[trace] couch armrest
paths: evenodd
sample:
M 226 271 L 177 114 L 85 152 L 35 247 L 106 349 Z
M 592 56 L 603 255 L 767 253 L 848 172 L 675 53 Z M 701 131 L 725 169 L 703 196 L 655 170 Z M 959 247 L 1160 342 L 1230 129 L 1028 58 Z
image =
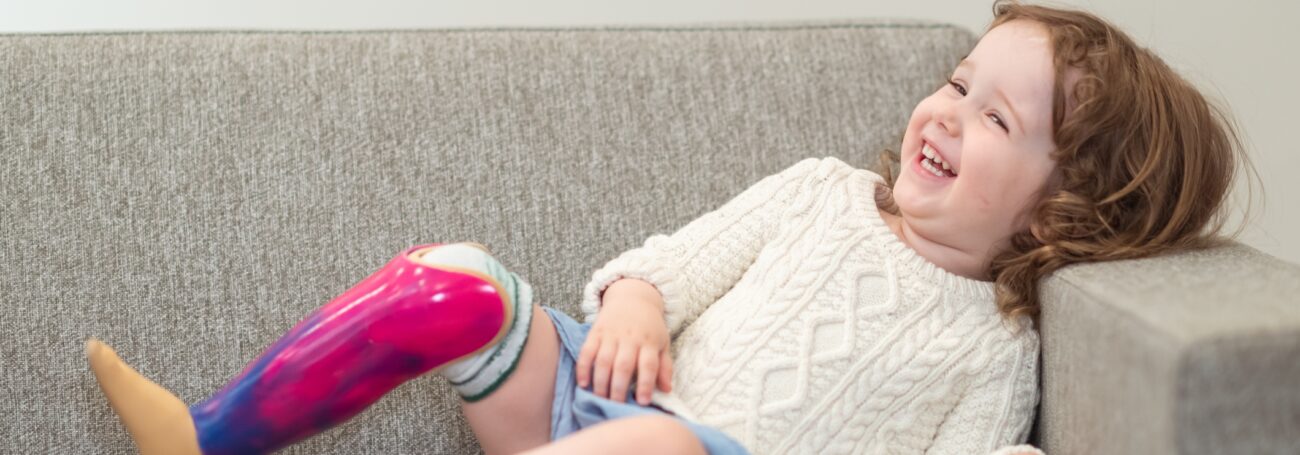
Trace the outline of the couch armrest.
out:
M 1300 383 L 1300 268 L 1238 243 L 1219 248 L 1146 259 L 1077 265 L 1059 271 L 1043 284 L 1042 341 L 1042 400 L 1037 423 L 1038 442 L 1049 453 L 1185 453 L 1300 453 Z

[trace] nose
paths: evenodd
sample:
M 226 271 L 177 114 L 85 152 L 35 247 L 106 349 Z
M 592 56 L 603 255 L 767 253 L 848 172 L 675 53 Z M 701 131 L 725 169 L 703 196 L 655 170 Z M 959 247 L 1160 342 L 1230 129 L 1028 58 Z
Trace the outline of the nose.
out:
M 934 115 L 935 120 L 939 123 L 940 128 L 949 134 L 955 136 L 960 134 L 961 122 L 958 113 L 958 103 L 954 102 L 948 102 L 938 107 Z

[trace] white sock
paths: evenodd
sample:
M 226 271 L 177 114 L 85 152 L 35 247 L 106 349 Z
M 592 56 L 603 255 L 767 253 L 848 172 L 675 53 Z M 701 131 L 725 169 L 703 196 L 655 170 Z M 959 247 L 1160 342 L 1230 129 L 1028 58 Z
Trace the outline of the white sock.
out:
M 513 371 L 520 358 L 530 329 L 533 312 L 533 296 L 531 286 L 523 279 L 506 269 L 488 253 L 478 248 L 462 243 L 440 245 L 421 256 L 423 262 L 451 265 L 476 270 L 494 278 L 502 285 L 508 297 L 514 305 L 513 320 L 504 322 L 511 325 L 506 335 L 496 344 L 473 356 L 461 359 L 442 368 L 439 373 L 449 380 L 452 386 L 465 401 L 472 402 L 480 400 L 495 391 Z

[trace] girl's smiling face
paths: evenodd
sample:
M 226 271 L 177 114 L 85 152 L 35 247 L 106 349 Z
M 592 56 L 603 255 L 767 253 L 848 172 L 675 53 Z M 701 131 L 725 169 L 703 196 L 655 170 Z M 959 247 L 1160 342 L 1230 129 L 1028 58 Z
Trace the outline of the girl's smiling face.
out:
M 953 72 L 949 82 L 918 104 L 912 114 L 900 148 L 901 169 L 892 193 L 901 217 L 886 216 L 886 220 L 903 241 L 924 257 L 952 273 L 977 279 L 987 279 L 988 263 L 1012 235 L 1028 228 L 1027 213 L 1056 167 L 1049 154 L 1056 149 L 1052 133 L 1052 101 L 1055 73 L 1048 31 L 1039 23 L 1021 20 L 1005 23 L 989 31 Z M 933 161 L 924 155 L 932 151 L 938 155 Z

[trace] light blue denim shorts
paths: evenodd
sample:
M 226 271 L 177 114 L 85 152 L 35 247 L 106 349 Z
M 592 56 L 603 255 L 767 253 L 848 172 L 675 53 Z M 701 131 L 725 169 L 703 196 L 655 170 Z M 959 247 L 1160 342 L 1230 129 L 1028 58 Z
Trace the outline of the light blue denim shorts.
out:
M 556 440 L 587 427 L 611 420 L 627 417 L 658 414 L 674 418 L 685 424 L 699 439 L 710 455 L 749 454 L 747 450 L 739 443 L 719 430 L 687 420 L 653 406 L 642 406 L 635 401 L 635 391 L 630 389 L 626 402 L 621 403 L 599 397 L 592 392 L 590 384 L 587 388 L 577 388 L 575 368 L 577 357 L 592 325 L 582 324 L 563 312 L 549 307 L 543 306 L 557 330 L 560 340 L 560 351 L 557 368 L 551 423 L 552 428 L 551 441 Z

